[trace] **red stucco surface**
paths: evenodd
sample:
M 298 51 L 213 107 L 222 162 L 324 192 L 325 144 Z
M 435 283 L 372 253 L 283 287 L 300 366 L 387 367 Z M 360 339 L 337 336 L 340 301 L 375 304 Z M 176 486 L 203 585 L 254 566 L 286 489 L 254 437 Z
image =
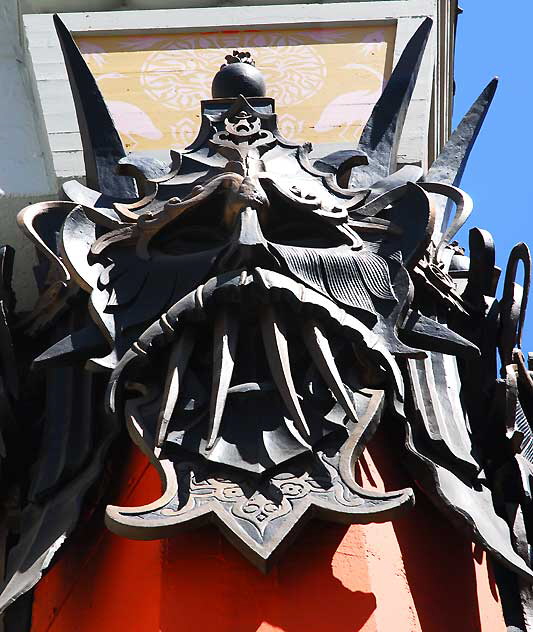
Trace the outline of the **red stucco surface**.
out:
M 35 592 L 32 632 L 259 632 L 505 632 L 497 591 L 488 571 L 484 555 L 442 518 L 423 496 L 418 494 L 416 507 L 392 523 L 346 527 L 318 522 L 309 524 L 271 572 L 265 576 L 249 564 L 214 528 L 207 527 L 164 541 L 140 542 L 123 539 L 100 528 L 83 530 L 64 548 L 59 561 L 41 582 Z M 158 477 L 140 454 L 134 454 L 129 464 L 118 503 L 138 506 L 160 495 Z M 386 486 L 368 454 L 363 472 L 363 483 L 388 488 L 409 486 L 399 468 L 387 468 L 383 458 L 376 458 L 380 473 L 388 469 Z

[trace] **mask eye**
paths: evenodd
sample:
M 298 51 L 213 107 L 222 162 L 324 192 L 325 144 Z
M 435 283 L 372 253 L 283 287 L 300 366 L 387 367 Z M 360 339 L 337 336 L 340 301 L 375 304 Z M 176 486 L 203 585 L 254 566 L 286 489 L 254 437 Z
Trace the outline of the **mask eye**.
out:
M 224 206 L 222 200 L 213 198 L 208 204 L 190 209 L 186 211 L 157 235 L 151 242 L 152 248 L 166 254 L 175 255 L 212 249 L 220 246 L 227 241 L 229 235 L 228 230 L 223 221 L 223 210 Z
M 267 231 L 266 237 L 270 241 L 287 245 L 299 245 L 313 247 L 324 247 L 328 245 L 325 242 L 323 234 L 320 233 L 315 226 L 306 225 L 302 222 L 289 222 L 281 223 Z
M 282 208 L 269 209 L 268 221 L 263 228 L 263 233 L 269 241 L 283 245 L 289 245 L 312 248 L 331 248 L 350 243 L 347 237 L 326 221 L 307 210 L 297 210 L 287 205 Z

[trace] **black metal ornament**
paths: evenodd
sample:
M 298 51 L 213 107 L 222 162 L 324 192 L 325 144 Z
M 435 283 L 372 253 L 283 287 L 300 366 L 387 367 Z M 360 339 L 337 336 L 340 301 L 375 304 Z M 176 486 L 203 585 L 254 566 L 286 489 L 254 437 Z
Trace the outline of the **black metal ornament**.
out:
M 213 79 L 212 84 L 212 96 L 214 99 L 219 98 L 228 98 L 237 97 L 241 95 L 245 97 L 261 97 L 266 95 L 266 87 L 264 79 L 261 73 L 255 66 L 255 62 L 248 52 L 233 51 L 233 55 L 226 55 L 226 62 L 216 74 Z
M 298 145 L 283 138 L 276 125 L 273 100 L 265 96 L 264 81 L 247 53 L 234 51 L 213 81 L 213 99 L 201 103 L 202 123 L 196 139 L 183 153 L 171 152 L 168 163 L 125 153 L 96 85 L 65 27 L 55 18 L 74 92 L 86 156 L 89 187 L 73 182 L 64 185 L 70 202 L 46 202 L 23 209 L 18 221 L 42 254 L 45 273 L 39 302 L 21 325 L 40 345 L 32 359 L 36 374 L 46 375 L 47 402 L 36 472 L 21 507 L 24 518 L 18 543 L 8 553 L 7 579 L 0 598 L 5 606 L 33 586 L 65 537 L 77 526 L 82 499 L 99 475 L 109 446 L 122 425 L 160 473 L 164 493 L 147 507 L 107 507 L 106 522 L 111 530 L 131 538 L 161 538 L 210 520 L 254 563 L 267 571 L 303 522 L 316 517 L 350 524 L 390 520 L 415 502 L 412 488 L 383 493 L 357 483 L 358 460 L 384 418 L 402 426 L 405 436 L 403 460 L 440 510 L 491 554 L 507 584 L 511 573 L 515 598 L 527 602 L 533 575 L 529 561 L 528 531 L 531 512 L 533 381 L 531 370 L 519 349 L 531 266 L 528 249 L 521 244 L 511 254 L 501 303 L 495 297 L 496 271 L 491 237 L 475 228 L 471 233 L 470 262 L 453 238 L 472 210 L 472 199 L 458 187 L 469 154 L 495 92 L 496 80 L 487 86 L 427 173 L 415 165 L 397 166 L 397 146 L 432 23 L 424 20 L 406 47 L 354 150 L 310 160 L 310 144 Z M 83 400 L 83 442 L 72 428 Z M 526 269 L 524 289 L 514 282 L 519 263 Z M 502 375 L 496 373 L 496 354 L 501 356 Z M 105 391 L 106 411 L 98 412 Z

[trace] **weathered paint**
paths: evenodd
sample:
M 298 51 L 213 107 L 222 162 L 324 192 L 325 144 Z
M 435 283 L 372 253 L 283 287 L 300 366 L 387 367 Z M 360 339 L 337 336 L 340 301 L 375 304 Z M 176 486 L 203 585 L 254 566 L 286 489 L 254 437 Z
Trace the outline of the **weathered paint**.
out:
M 472 554 L 472 544 L 443 519 L 421 494 L 417 495 L 417 506 L 392 523 L 348 527 L 317 522 L 309 524 L 269 575 L 263 575 L 252 566 L 211 526 L 164 541 L 144 542 L 126 540 L 98 528 L 97 535 L 84 529 L 65 549 L 60 560 L 39 585 L 35 594 L 32 632 L 118 632 L 197 632 L 202 629 L 223 632 L 448 632 L 452 630 L 474 632 L 506 632 L 496 589 L 483 556 Z M 160 491 L 157 477 L 140 454 L 133 455 L 119 502 L 134 505 L 151 500 Z M 389 488 L 409 485 L 409 480 L 381 454 L 372 451 L 377 468 L 367 453 L 361 470 L 364 485 Z

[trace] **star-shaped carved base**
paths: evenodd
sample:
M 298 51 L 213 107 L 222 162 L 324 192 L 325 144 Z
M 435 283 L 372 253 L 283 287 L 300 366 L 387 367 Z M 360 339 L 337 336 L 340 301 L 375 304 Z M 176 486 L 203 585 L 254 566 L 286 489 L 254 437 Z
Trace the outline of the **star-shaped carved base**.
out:
M 148 505 L 132 508 L 112 506 L 107 508 L 106 523 L 109 528 L 120 535 L 135 539 L 154 539 L 171 536 L 179 532 L 209 522 L 217 525 L 231 543 L 258 568 L 265 572 L 288 545 L 303 525 L 313 517 L 346 524 L 382 522 L 392 519 L 396 513 L 414 504 L 413 490 L 407 489 L 386 493 L 363 489 L 354 480 L 344 481 L 340 473 L 341 466 L 337 440 L 329 438 L 326 445 L 311 454 L 295 459 L 280 471 L 258 477 L 232 468 L 209 463 L 197 457 L 158 461 L 166 491 L 159 500 Z

